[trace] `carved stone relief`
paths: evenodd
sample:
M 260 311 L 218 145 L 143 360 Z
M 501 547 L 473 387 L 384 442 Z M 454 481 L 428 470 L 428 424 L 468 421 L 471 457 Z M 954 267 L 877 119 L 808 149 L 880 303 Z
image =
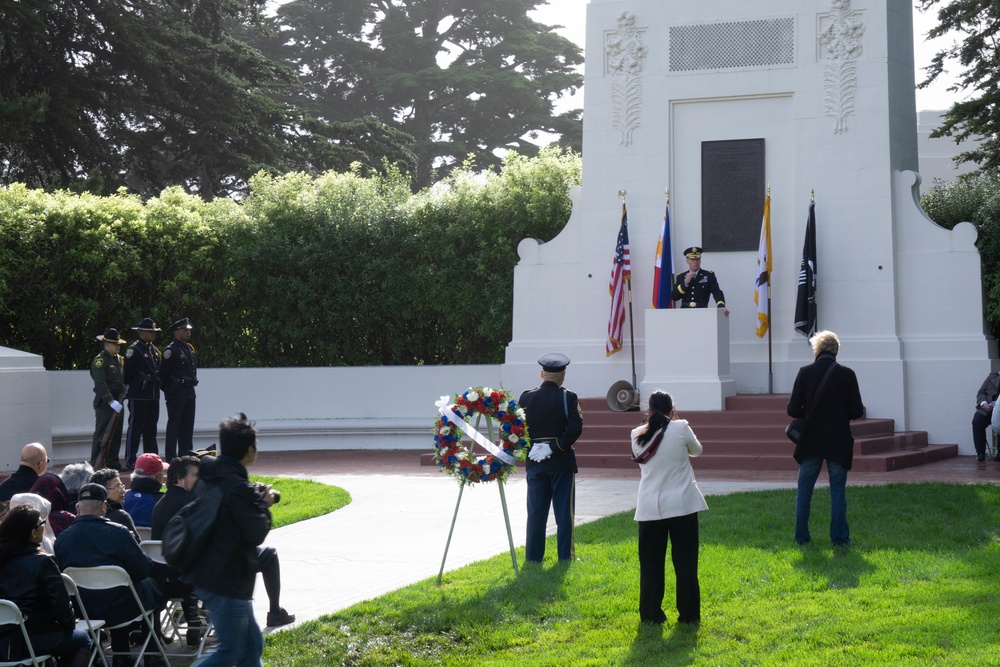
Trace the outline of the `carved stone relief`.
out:
M 642 101 L 642 74 L 647 54 L 647 48 L 643 43 L 644 30 L 635 28 L 635 16 L 625 10 L 618 16 L 617 29 L 606 34 L 605 52 L 606 74 L 611 75 L 612 115 L 612 126 L 621 133 L 620 145 L 631 145 L 634 130 L 640 127 L 640 120 Z
M 832 0 L 830 13 L 821 21 L 821 28 L 818 37 L 825 59 L 823 72 L 824 82 L 824 112 L 835 120 L 834 133 L 841 134 L 847 131 L 847 116 L 853 114 L 857 88 L 857 66 L 856 62 L 862 53 L 862 39 L 865 29 L 859 13 L 850 11 L 850 0 Z

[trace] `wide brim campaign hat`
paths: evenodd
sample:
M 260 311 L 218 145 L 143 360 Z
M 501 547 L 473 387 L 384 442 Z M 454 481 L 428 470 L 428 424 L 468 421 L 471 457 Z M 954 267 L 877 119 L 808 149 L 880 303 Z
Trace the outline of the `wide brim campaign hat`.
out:
M 148 331 L 159 332 L 162 330 L 157 327 L 154 321 L 150 317 L 146 317 L 141 320 L 138 326 L 132 328 L 132 330 L 141 331 Z
M 125 340 L 119 338 L 119 333 L 117 329 L 113 328 L 108 328 L 103 334 L 96 337 L 96 340 L 104 342 L 116 343 L 121 344 L 126 344 Z
M 700 259 L 703 253 L 703 249 L 701 247 L 694 246 L 687 248 L 683 251 L 683 255 L 687 258 L 692 259 Z
M 562 372 L 570 363 L 569 357 L 562 353 L 555 352 L 545 354 L 538 358 L 538 362 L 542 367 L 543 371 L 550 372 Z
M 189 322 L 189 318 L 185 317 L 175 322 L 168 327 L 168 332 L 173 332 L 179 329 L 193 329 L 192 325 Z

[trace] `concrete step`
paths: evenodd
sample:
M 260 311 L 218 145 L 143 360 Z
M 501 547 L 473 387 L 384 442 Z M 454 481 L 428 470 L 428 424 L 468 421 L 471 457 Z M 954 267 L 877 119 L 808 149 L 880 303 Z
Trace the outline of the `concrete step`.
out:
M 783 433 L 790 419 L 786 414 L 788 395 L 740 395 L 726 398 L 724 411 L 682 411 L 681 417 L 688 420 L 704 448 L 704 454 L 691 460 L 695 470 L 795 470 L 797 465 L 792 457 L 794 446 Z M 957 456 L 958 446 L 954 444 L 929 445 L 926 432 L 894 432 L 894 421 L 890 419 L 867 418 L 852 422 L 851 427 L 855 440 L 854 469 L 864 471 L 891 471 Z M 584 413 L 584 430 L 575 447 L 578 466 L 589 468 L 633 468 L 629 439 L 631 430 L 642 423 L 644 414 L 637 410 L 622 412 L 611 411 L 604 398 L 582 398 L 580 403 Z M 420 456 L 422 465 L 435 465 L 431 453 Z

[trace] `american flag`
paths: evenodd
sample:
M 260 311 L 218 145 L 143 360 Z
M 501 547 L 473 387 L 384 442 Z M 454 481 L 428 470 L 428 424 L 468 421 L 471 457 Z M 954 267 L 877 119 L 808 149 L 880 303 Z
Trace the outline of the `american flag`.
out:
M 610 279 L 609 290 L 611 297 L 611 308 L 608 327 L 608 336 L 606 346 L 606 355 L 609 356 L 622 349 L 623 330 L 626 317 L 625 309 L 626 291 L 626 281 L 630 281 L 631 269 L 626 207 L 623 201 L 622 210 L 621 225 L 617 240 Z

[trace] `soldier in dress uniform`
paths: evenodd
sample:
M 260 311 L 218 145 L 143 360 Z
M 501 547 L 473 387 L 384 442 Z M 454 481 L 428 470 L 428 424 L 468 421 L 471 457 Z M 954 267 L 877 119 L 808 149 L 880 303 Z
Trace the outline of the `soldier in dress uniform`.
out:
M 729 312 L 725 305 L 724 296 L 714 272 L 701 268 L 702 248 L 696 246 L 684 249 L 684 255 L 690 271 L 677 274 L 673 291 L 671 296 L 672 300 L 679 301 L 682 308 L 707 308 L 710 296 L 715 299 L 717 307 L 723 310 L 724 314 L 728 316 Z
M 105 333 L 95 338 L 103 343 L 102 350 L 93 359 L 90 366 L 90 373 L 94 383 L 95 396 L 93 402 L 96 420 L 90 461 L 95 466 L 100 453 L 101 443 L 115 415 L 122 412 L 125 389 L 122 358 L 119 354 L 121 345 L 127 341 L 119 339 L 118 329 L 108 328 Z M 109 450 L 103 467 L 121 469 L 119 455 L 122 433 L 122 419 L 115 419 L 109 442 Z
M 139 339 L 131 344 L 126 351 L 124 365 L 124 377 L 127 387 L 126 397 L 129 401 L 129 420 L 126 435 L 126 462 L 129 469 L 134 469 L 141 438 L 144 452 L 158 454 L 156 437 L 159 414 L 161 353 L 154 343 L 159 330 L 151 318 L 147 317 L 142 319 L 138 326 L 132 328 L 137 334 Z
M 175 322 L 167 329 L 173 335 L 173 339 L 163 352 L 160 374 L 162 387 L 165 396 L 168 418 L 165 441 L 165 460 L 172 461 L 178 454 L 185 455 L 191 453 L 193 446 L 193 435 L 196 398 L 195 387 L 198 383 L 197 376 L 197 355 L 193 346 L 188 342 L 191 336 L 192 327 L 187 317 Z
M 560 562 L 574 558 L 574 525 L 575 501 L 574 476 L 577 471 L 575 454 L 572 446 L 582 433 L 582 414 L 576 394 L 562 387 L 570 359 L 563 353 L 548 353 L 539 358 L 538 363 L 543 367 L 540 375 L 543 382 L 540 386 L 522 393 L 518 404 L 523 408 L 532 444 L 526 465 L 527 490 L 527 512 L 526 561 L 542 562 L 545 546 L 545 529 L 551 504 L 557 525 L 557 551 Z

